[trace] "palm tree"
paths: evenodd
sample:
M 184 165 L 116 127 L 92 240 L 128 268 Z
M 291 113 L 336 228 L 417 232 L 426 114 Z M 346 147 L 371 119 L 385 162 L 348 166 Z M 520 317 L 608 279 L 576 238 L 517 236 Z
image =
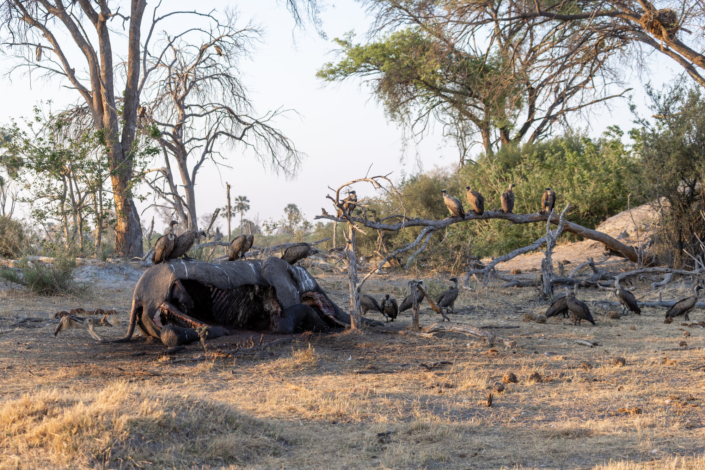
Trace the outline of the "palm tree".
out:
M 243 223 L 242 225 L 244 215 L 250 208 L 250 203 L 249 199 L 245 196 L 237 196 L 234 200 L 234 208 L 236 212 L 240 213 L 240 221 L 241 235 L 243 232 Z

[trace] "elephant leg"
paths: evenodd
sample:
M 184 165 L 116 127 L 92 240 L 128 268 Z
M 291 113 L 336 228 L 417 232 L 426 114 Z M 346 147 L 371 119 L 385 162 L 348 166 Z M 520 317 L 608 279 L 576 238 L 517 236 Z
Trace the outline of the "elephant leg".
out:
M 163 327 L 161 333 L 160 337 L 163 343 L 164 344 L 169 347 L 173 347 L 188 344 L 199 341 L 199 334 L 194 328 L 183 328 L 169 324 Z

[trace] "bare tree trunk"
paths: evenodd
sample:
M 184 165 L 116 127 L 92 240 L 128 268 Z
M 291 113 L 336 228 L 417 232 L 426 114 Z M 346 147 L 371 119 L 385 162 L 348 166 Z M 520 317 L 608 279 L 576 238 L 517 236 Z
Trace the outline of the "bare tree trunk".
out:
M 231 185 L 228 183 L 226 183 L 227 191 L 227 224 L 228 236 L 228 240 L 229 242 L 232 238 L 231 229 L 231 213 L 232 215 L 231 206 L 231 197 L 230 193 Z
M 360 303 L 360 295 L 358 282 L 357 262 L 355 240 L 355 231 L 351 223 L 350 225 L 346 249 L 345 251 L 347 259 L 349 283 L 350 303 L 351 329 L 359 329 L 361 326 Z
M 415 296 L 417 290 L 418 282 L 414 281 L 409 282 L 410 293 L 412 300 L 412 307 L 413 319 L 412 324 L 415 329 L 420 328 L 419 319 L 419 305 L 416 299 L 416 294 Z
M 336 249 L 337 247 L 337 221 L 334 221 L 333 224 L 333 249 Z
M 151 249 L 151 237 L 153 233 L 154 223 L 154 217 L 152 217 L 150 228 L 146 236 L 147 244 L 147 248 L 150 249 Z

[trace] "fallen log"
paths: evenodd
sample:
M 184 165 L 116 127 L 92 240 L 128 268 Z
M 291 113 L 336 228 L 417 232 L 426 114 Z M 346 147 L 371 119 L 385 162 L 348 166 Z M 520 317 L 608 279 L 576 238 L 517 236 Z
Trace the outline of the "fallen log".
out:
M 641 307 L 666 308 L 670 308 L 678 302 L 676 301 L 645 301 L 647 302 L 638 301 L 638 305 Z M 621 308 L 621 304 L 617 302 L 613 301 L 603 300 L 585 300 L 584 302 L 588 303 L 597 304 L 606 304 L 612 307 Z M 705 309 L 705 302 L 696 302 L 695 308 Z
M 436 323 L 420 329 L 424 333 L 449 332 L 454 332 L 481 339 L 486 341 L 489 346 L 493 346 L 496 341 L 502 342 L 507 348 L 514 348 L 516 345 L 516 341 L 511 340 L 500 337 L 488 331 L 465 324 L 451 322 L 447 323 Z
M 416 218 L 412 219 L 404 218 L 395 224 L 388 224 L 358 217 L 349 217 L 355 222 L 370 228 L 387 231 L 398 231 L 407 227 L 432 227 L 434 231 L 440 230 L 454 224 L 475 220 L 488 220 L 497 219 L 506 220 L 514 224 L 543 223 L 547 222 L 549 215 L 540 213 L 526 214 L 505 213 L 499 210 L 485 212 L 481 216 L 471 211 L 466 214 L 464 218 L 450 217 L 440 220 L 433 220 Z M 564 228 L 564 232 L 572 233 L 580 237 L 598 241 L 613 251 L 635 263 L 639 261 L 637 250 L 604 233 L 584 227 L 566 220 Z M 325 219 L 338 222 L 345 221 L 327 213 L 327 215 L 317 215 L 314 219 Z M 559 214 L 552 214 L 551 223 L 557 225 L 559 221 Z M 653 263 L 654 259 L 647 259 L 645 263 Z

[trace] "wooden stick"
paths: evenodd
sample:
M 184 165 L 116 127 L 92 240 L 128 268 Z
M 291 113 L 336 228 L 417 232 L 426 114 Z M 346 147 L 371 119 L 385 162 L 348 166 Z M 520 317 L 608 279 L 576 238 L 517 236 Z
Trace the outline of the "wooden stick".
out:
M 417 284 L 417 289 L 424 295 L 431 307 L 435 312 L 440 314 L 444 320 L 445 321 L 450 321 L 450 320 L 445 314 L 443 311 L 435 302 L 426 292 L 420 284 L 418 286 Z
M 436 323 L 421 329 L 422 332 L 426 333 L 430 333 L 446 331 L 461 333 L 473 337 L 485 340 L 489 346 L 493 346 L 495 341 L 499 341 L 509 348 L 514 348 L 516 345 L 516 341 L 509 340 L 495 335 L 491 332 L 465 324 L 449 322 L 450 323 Z

